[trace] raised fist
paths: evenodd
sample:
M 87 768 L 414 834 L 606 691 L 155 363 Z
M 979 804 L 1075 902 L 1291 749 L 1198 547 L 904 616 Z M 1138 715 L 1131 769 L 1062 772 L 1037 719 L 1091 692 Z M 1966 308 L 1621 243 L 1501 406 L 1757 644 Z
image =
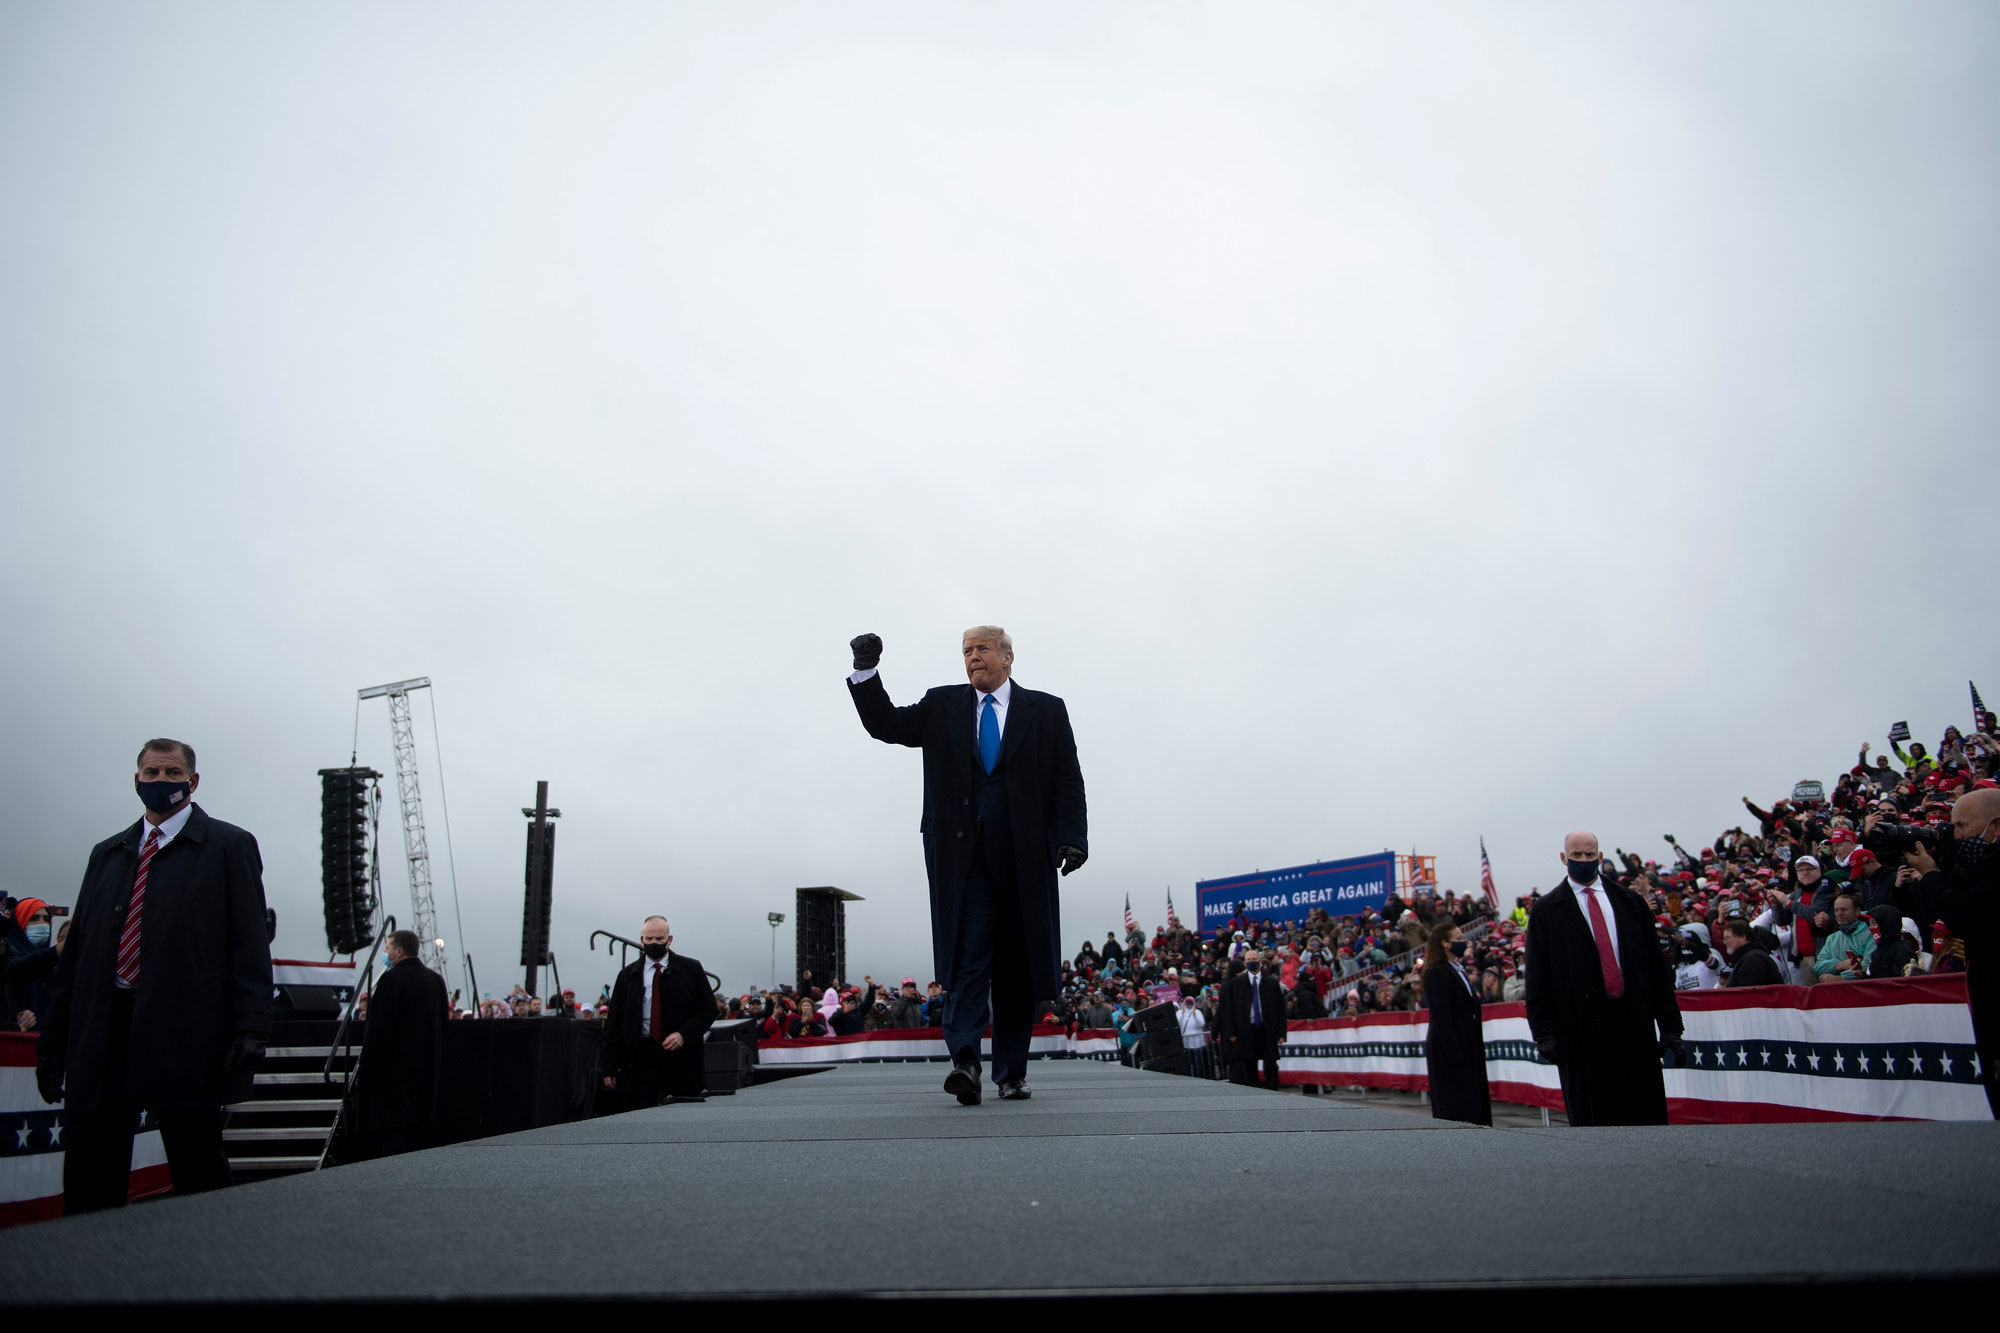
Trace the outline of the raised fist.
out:
M 850 641 L 854 670 L 861 671 L 875 668 L 879 663 L 883 649 L 882 641 L 878 635 L 868 633 L 857 636 Z

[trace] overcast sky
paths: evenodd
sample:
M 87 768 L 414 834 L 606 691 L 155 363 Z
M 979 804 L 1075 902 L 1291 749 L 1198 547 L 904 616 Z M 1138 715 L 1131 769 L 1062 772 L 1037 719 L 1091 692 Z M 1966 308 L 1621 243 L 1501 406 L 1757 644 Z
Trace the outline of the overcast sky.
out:
M 769 979 L 769 912 L 810 883 L 848 888 L 851 973 L 929 978 L 917 755 L 868 740 L 843 687 L 851 635 L 879 632 L 892 697 L 959 680 L 958 632 L 991 621 L 1014 633 L 1017 680 L 1068 700 L 1089 792 L 1091 862 L 1063 885 L 1067 946 L 1116 924 L 1125 893 L 1150 925 L 1198 879 L 1391 847 L 1436 852 L 1446 887 L 1474 889 L 1482 833 L 1504 893 L 1548 884 L 1569 828 L 1657 856 L 1663 831 L 1704 839 L 1804 776 L 1830 780 L 1900 718 L 1926 740 L 1968 718 L 1967 677 L 2000 701 L 2000 636 L 1991 581 L 2000 408 L 2000 11 L 1989 3 L 1812 4 L 201 5 L 10 3 L 0 14 L 0 617 L 7 629 L 4 888 L 72 902 L 89 846 L 135 819 L 132 755 L 154 733 L 197 745 L 205 809 L 259 836 L 282 957 L 322 957 L 316 769 L 348 761 L 359 686 L 423 674 L 434 680 L 464 938 L 454 922 L 429 698 L 416 707 L 443 934 L 494 992 L 517 980 L 524 820 L 538 778 L 561 808 L 554 939 L 566 984 L 593 991 L 613 970 L 585 936 L 659 912 L 732 990 Z M 382 701 L 360 708 L 359 760 L 391 767 Z M 408 915 L 401 849 L 389 825 L 389 905 Z

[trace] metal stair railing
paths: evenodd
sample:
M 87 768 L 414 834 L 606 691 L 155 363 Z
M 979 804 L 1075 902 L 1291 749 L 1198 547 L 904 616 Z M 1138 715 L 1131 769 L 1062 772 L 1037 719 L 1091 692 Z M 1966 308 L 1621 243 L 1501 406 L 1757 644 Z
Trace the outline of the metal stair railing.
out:
M 351 1040 L 348 1036 L 354 1014 L 371 979 L 374 963 L 385 939 L 397 929 L 395 917 L 385 914 L 383 924 L 358 977 L 356 986 L 332 1040 L 320 1077 L 325 1086 L 331 1088 L 335 1081 L 334 1065 L 345 1043 L 347 1050 L 346 1067 L 338 1072 L 342 1090 L 314 1171 L 323 1168 L 357 1085 L 359 1071 L 353 1059 Z M 282 1081 L 307 1081 L 310 1076 L 281 1076 L 273 1076 Z

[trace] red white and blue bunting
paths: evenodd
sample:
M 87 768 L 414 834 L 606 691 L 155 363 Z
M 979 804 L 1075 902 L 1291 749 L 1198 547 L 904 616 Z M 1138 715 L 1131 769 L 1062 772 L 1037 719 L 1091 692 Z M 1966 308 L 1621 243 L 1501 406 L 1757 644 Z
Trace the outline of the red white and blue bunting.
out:
M 1828 983 L 1810 988 L 1777 986 L 1678 993 L 1689 1064 L 1663 1073 L 1674 1123 L 1728 1123 L 1874 1119 L 1986 1120 L 1992 1117 L 1982 1087 L 1962 974 L 1938 977 Z M 1292 1023 L 1279 1070 L 1287 1083 L 1425 1090 L 1426 1015 L 1419 1011 Z M 1541 1057 L 1529 1033 L 1523 1003 L 1487 1004 L 1483 1017 L 1489 1087 L 1495 1100 L 1561 1110 L 1559 1071 Z

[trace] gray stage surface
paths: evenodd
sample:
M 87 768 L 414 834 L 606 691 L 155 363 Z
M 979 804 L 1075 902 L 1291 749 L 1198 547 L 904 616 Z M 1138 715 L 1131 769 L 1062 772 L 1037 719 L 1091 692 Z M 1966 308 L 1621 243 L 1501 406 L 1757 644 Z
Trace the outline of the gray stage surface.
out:
M 1023 1293 L 1521 1284 L 1992 1276 L 2000 1267 L 2000 1125 L 1915 1123 L 1576 1130 L 1455 1128 L 1403 1113 L 1079 1062 L 1036 1064 L 1034 1101 L 960 1108 L 940 1091 L 940 1065 L 841 1067 L 710 1100 L 539 1130 L 0 1233 L 4 1302 L 542 1299 L 995 1292 Z

